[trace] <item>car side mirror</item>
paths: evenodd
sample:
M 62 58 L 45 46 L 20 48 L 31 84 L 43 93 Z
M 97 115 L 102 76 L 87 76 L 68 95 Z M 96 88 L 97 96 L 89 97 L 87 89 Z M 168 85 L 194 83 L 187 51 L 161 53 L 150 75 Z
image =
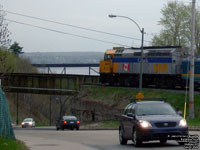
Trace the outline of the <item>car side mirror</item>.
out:
M 178 111 L 177 113 L 178 115 L 182 115 L 182 111 Z
M 130 117 L 135 118 L 135 114 L 131 113 L 127 113 L 127 116 Z

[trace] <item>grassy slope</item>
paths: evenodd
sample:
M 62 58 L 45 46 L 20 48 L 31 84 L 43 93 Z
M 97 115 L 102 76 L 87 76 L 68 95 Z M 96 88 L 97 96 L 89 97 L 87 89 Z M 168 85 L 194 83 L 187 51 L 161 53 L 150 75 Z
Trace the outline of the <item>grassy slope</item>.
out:
M 109 105 L 115 106 L 115 108 L 119 108 L 123 109 L 130 101 L 130 99 L 136 98 L 135 97 L 138 92 L 138 89 L 125 88 L 105 87 L 102 91 L 102 87 L 96 86 L 83 86 L 82 89 L 81 93 L 78 95 L 84 99 L 98 101 L 102 103 L 106 103 Z M 167 102 L 171 104 L 174 108 L 179 107 L 182 112 L 184 112 L 185 93 L 180 92 L 176 92 L 164 90 L 147 89 L 143 89 L 143 93 L 145 98 L 153 98 L 157 97 L 158 98 L 163 97 L 167 98 Z M 195 94 L 194 98 L 195 106 L 195 113 L 196 119 L 188 121 L 189 125 L 198 126 L 200 126 L 200 119 L 198 119 L 200 116 L 200 112 L 198 111 L 200 107 L 200 103 L 199 98 L 200 100 L 200 94 Z M 188 102 L 187 100 L 187 117 L 188 115 Z M 104 125 L 107 126 L 107 124 Z
M 23 142 L 16 140 L 18 141 L 12 140 L 8 140 L 1 138 L 0 139 L 0 149 L 3 150 L 28 150 L 28 149 Z

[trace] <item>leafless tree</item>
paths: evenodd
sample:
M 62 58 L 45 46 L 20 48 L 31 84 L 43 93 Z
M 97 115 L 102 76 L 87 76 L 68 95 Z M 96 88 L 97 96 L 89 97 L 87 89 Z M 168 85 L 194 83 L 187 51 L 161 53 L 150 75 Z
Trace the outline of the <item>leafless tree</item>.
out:
M 3 6 L 0 5 L 0 46 L 3 47 L 8 47 L 10 45 L 11 41 L 9 37 L 11 33 L 8 29 L 8 23 L 5 22 L 5 18 L 6 14 L 4 10 L 3 11 Z
M 59 102 L 60 107 L 59 118 L 60 118 L 64 115 L 65 115 L 66 112 L 71 110 L 68 109 L 70 109 L 69 105 L 71 104 L 69 104 L 72 99 L 74 99 L 74 96 L 60 96 L 56 98 Z

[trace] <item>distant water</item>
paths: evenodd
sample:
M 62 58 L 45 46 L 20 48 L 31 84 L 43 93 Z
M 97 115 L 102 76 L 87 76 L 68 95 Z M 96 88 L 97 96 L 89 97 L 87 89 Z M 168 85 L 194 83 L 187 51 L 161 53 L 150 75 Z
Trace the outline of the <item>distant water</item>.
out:
M 89 67 L 68 67 L 70 68 L 66 68 L 66 74 L 70 74 L 85 75 L 89 75 Z M 62 67 L 60 68 L 50 68 L 51 73 L 60 74 L 64 74 L 63 70 L 64 68 Z M 100 75 L 97 73 L 96 72 L 99 72 L 99 67 L 92 67 L 92 68 L 90 71 L 90 75 Z M 48 68 L 44 67 L 40 68 L 38 68 L 39 72 L 42 73 L 48 73 Z M 92 69 L 93 69 L 96 71 L 95 73 Z

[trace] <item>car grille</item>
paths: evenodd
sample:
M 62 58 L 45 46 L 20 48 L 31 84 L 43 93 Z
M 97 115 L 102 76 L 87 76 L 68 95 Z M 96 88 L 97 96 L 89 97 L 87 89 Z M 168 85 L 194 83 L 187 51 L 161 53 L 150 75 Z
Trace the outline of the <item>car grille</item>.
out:
M 154 124 L 156 125 L 154 126 L 159 127 L 175 127 L 177 123 L 175 122 L 158 122 Z
M 152 135 L 157 138 L 163 138 L 172 137 L 176 135 L 177 136 L 181 134 L 179 133 L 170 133 L 172 134 L 168 133 L 157 133 Z

